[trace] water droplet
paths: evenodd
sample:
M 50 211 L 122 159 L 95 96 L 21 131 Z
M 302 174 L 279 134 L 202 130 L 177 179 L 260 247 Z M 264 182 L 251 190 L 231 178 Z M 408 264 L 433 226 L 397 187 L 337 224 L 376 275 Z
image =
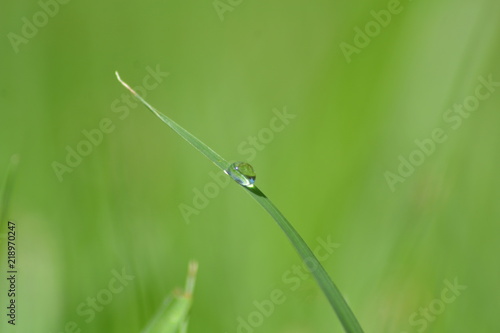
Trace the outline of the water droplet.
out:
M 253 168 L 250 164 L 243 162 L 236 162 L 231 164 L 225 172 L 230 176 L 238 183 L 246 187 L 252 187 L 255 181 L 256 175 Z

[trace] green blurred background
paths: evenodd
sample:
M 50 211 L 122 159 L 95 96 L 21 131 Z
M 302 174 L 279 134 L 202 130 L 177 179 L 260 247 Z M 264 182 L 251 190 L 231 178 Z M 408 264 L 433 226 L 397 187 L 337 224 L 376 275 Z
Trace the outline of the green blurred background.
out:
M 81 332 L 140 332 L 169 292 L 184 283 L 188 260 L 197 259 L 200 266 L 189 332 L 276 332 L 291 333 L 342 332 L 339 322 L 312 278 L 305 273 L 294 291 L 285 278 L 301 261 L 273 220 L 234 183 L 215 190 L 207 205 L 186 219 L 180 211 L 181 204 L 192 206 L 196 191 L 214 182 L 210 174 L 218 169 L 143 107 L 126 106 L 127 91 L 115 80 L 115 69 L 133 86 L 141 85 L 150 67 L 170 74 L 147 93 L 147 99 L 230 161 L 248 159 L 241 149 L 257 136 L 259 146 L 252 161 L 260 188 L 272 199 L 314 249 L 321 237 L 339 245 L 322 263 L 346 297 L 366 332 L 499 332 L 500 270 L 498 261 L 500 228 L 499 125 L 500 87 L 496 87 L 467 117 L 446 110 L 473 97 L 481 77 L 500 81 L 500 3 L 494 0 L 458 1 L 402 1 L 386 26 L 371 31 L 368 44 L 346 57 L 340 45 L 355 44 L 356 30 L 375 20 L 373 14 L 397 5 L 390 1 L 219 1 L 219 14 L 212 1 L 83 2 L 74 0 L 59 5 L 58 12 L 47 20 L 39 13 L 40 27 L 34 36 L 23 40 L 23 26 L 42 10 L 40 2 L 2 2 L 0 69 L 0 176 L 6 176 L 12 154 L 19 154 L 20 161 L 1 232 L 5 237 L 7 217 L 18 225 L 18 316 L 15 328 L 6 323 L 5 242 L 1 250 L 1 332 L 64 333 L 67 322 L 75 322 Z M 448 135 L 404 181 L 389 185 L 386 172 L 397 174 L 400 155 L 407 159 L 418 147 L 414 140 L 428 140 L 437 127 Z M 73 150 L 106 118 L 113 127 L 80 163 L 58 179 L 52 164 L 65 162 L 68 146 Z M 134 278 L 88 321 L 76 309 L 108 287 L 114 273 L 124 270 Z M 283 290 L 286 300 L 259 322 L 255 302 L 265 303 L 273 290 Z M 268 129 L 277 109 L 286 110 L 294 118 L 270 139 Z M 468 287 L 450 303 L 442 303 L 442 292 L 455 280 Z M 428 319 L 417 311 L 430 306 L 438 313 Z M 251 316 L 257 327 L 238 327 Z M 446 122 L 445 115 L 456 117 Z

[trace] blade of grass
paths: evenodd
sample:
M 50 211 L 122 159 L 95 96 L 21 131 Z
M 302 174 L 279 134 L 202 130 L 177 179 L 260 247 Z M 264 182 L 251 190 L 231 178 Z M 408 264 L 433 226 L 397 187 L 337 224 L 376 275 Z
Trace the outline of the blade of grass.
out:
M 194 289 L 198 265 L 195 261 L 189 263 L 188 275 L 186 280 L 186 284 L 184 292 L 176 294 L 175 292 L 168 296 L 162 305 L 148 325 L 143 331 L 143 333 L 187 333 L 188 316 L 192 303 L 192 297 Z
M 307 244 L 291 224 L 271 201 L 255 186 L 253 187 L 245 187 L 249 193 L 275 220 L 288 237 L 290 241 L 295 247 L 304 262 L 310 262 L 312 266 L 316 268 L 310 270 L 318 284 L 327 298 L 342 324 L 346 332 L 359 333 L 363 332 L 361 327 L 353 313 L 339 290 L 333 282 L 324 268 L 317 259 Z
M 183 128 L 175 122 L 157 110 L 146 101 L 138 94 L 126 83 L 122 80 L 117 72 L 115 72 L 116 76 L 120 83 L 128 89 L 136 98 L 159 118 L 168 125 L 183 138 L 187 141 L 203 154 L 215 164 L 220 168 L 224 170 L 228 168 L 229 163 L 214 151 L 189 132 Z
M 301 257 L 303 261 L 309 261 L 317 268 L 311 271 L 311 272 L 336 313 L 345 331 L 349 333 L 362 333 L 363 331 L 354 314 L 343 297 L 339 290 L 335 285 L 321 264 L 310 249 L 306 243 L 294 228 L 270 200 L 255 186 L 248 187 L 242 186 L 271 216 L 278 224 L 284 232 Z M 230 164 L 226 161 L 205 144 L 168 117 L 158 111 L 148 103 L 122 80 L 116 71 L 117 80 L 124 86 L 144 105 L 158 117 L 191 144 L 220 168 L 225 172 Z

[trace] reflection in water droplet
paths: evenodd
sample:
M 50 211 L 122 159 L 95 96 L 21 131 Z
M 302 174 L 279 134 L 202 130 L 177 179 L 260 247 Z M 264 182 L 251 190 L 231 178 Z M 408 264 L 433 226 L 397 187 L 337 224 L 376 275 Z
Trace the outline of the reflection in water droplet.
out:
M 252 187 L 255 181 L 256 175 L 253 168 L 250 164 L 243 162 L 236 162 L 231 164 L 227 170 L 224 171 L 230 176 L 238 183 L 246 187 Z

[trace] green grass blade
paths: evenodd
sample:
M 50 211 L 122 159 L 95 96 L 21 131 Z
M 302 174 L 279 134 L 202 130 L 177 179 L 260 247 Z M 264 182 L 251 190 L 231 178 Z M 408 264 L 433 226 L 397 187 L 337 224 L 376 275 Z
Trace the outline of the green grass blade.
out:
M 337 287 L 333 282 L 326 271 L 306 243 L 295 229 L 273 203 L 255 186 L 251 187 L 244 187 L 253 198 L 271 215 L 281 228 L 294 246 L 304 262 L 310 262 L 315 269 L 311 269 L 311 272 L 336 313 L 346 332 L 353 333 L 359 333 L 363 332 L 362 328 Z
M 136 98 L 159 118 L 169 126 L 183 138 L 187 141 L 219 167 L 223 170 L 227 169 L 230 164 L 209 147 L 189 132 L 168 117 L 163 114 L 157 110 L 146 101 L 126 83 L 121 79 L 118 72 L 115 72 L 116 76 L 120 83 L 126 87 Z
M 196 262 L 190 262 L 189 266 L 188 275 L 184 292 L 171 295 L 168 296 L 156 314 L 142 333 L 187 333 L 188 316 L 192 303 L 192 297 L 194 290 L 196 276 L 198 266 Z
M 265 195 L 255 186 L 246 187 L 242 185 L 251 195 L 272 217 L 278 224 L 284 232 L 303 260 L 307 260 L 315 264 L 317 268 L 311 271 L 318 284 L 331 304 L 346 332 L 351 333 L 362 333 L 363 331 L 355 316 L 340 292 L 331 279 L 321 264 L 303 239 L 283 215 Z M 118 73 L 116 72 L 117 79 L 140 101 L 150 110 L 163 121 L 223 170 L 226 171 L 230 164 L 202 142 L 169 118 L 158 111 L 150 105 L 121 79 Z

